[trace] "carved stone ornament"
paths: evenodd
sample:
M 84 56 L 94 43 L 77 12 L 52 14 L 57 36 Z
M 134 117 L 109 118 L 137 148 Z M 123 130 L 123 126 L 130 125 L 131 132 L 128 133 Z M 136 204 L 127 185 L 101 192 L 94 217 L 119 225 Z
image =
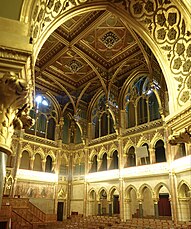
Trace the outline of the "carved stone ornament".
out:
M 182 132 L 175 133 L 171 135 L 170 135 L 168 139 L 170 144 L 172 145 L 176 145 L 180 143 L 185 143 L 190 144 L 191 142 L 191 133 L 186 129 Z
M 30 127 L 33 123 L 32 119 L 28 116 L 28 112 L 29 106 L 28 107 L 29 89 L 28 84 L 24 79 L 20 79 L 15 73 L 11 72 L 6 72 L 0 79 L 0 150 L 5 153 L 10 154 L 11 152 L 10 146 L 11 144 L 12 136 L 15 129 L 19 129 L 23 128 Z

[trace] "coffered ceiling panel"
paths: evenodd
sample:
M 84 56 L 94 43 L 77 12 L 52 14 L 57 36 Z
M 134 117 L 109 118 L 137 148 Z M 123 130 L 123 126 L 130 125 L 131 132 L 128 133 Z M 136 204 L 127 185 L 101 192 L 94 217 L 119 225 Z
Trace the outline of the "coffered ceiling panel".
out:
M 140 69 L 148 70 L 148 61 L 152 55 L 149 48 L 147 46 L 133 30 L 133 28 L 130 29 L 120 18 L 110 12 L 106 11 L 97 10 L 76 16 L 65 22 L 54 31 L 43 45 L 38 57 L 35 68 L 36 82 L 37 89 L 43 89 L 51 92 L 57 96 L 65 98 L 60 100 L 61 101 L 67 102 L 68 93 L 72 96 L 77 96 L 86 87 L 82 99 L 84 103 L 88 103 L 98 90 L 102 88 L 104 83 L 107 86 L 113 75 L 116 74 L 115 78 L 112 80 L 113 84 L 112 88 L 118 93 L 130 74 L 134 71 Z

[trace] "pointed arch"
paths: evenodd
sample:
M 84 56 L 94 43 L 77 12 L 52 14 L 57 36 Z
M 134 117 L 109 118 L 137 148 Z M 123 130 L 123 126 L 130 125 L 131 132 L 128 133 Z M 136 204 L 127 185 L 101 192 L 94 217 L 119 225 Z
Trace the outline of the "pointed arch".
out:
M 141 199 L 143 195 L 143 191 L 146 189 L 144 188 L 149 188 L 147 189 L 151 192 L 152 198 L 154 193 L 153 190 L 150 185 L 149 185 L 145 183 L 143 184 L 139 187 L 138 193 L 139 192 Z
M 168 185 L 163 182 L 161 182 L 157 184 L 154 188 L 154 193 L 157 199 L 159 196 L 159 192 L 162 187 L 165 187 L 168 191 L 170 195 L 170 190 L 168 186 Z
M 137 196 L 137 188 L 133 185 L 131 184 L 128 186 L 127 187 L 125 190 L 125 194 L 127 199 L 130 199 L 130 191 L 132 190 L 136 191 L 135 192 Z

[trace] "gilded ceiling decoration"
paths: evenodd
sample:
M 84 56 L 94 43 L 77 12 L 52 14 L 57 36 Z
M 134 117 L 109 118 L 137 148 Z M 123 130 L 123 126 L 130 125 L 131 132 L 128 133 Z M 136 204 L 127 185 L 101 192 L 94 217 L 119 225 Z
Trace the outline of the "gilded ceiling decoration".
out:
M 131 32 L 116 15 L 110 13 L 105 10 L 98 10 L 82 14 L 70 19 L 57 28 L 45 43 L 38 57 L 38 62 L 43 65 L 37 65 L 41 74 L 52 70 L 57 60 L 67 53 L 69 46 L 74 53 L 82 58 L 90 68 L 86 75 L 87 78 L 80 82 L 76 83 L 81 71 L 83 68 L 83 62 L 81 68 L 76 64 L 78 71 L 69 76 L 69 73 L 63 72 L 61 67 L 53 69 L 59 76 L 59 82 L 64 84 L 71 94 L 73 90 L 70 85 L 72 85 L 79 90 L 83 88 L 86 82 L 92 81 L 92 87 L 87 90 L 87 93 L 94 92 L 100 87 L 100 82 L 96 75 L 94 67 L 101 68 L 103 72 L 110 72 L 114 73 L 118 67 L 123 63 L 120 57 L 131 59 L 138 59 L 140 67 L 143 59 L 138 56 L 141 52 L 138 44 Z M 186 25 L 185 19 L 178 8 L 169 0 L 124 0 L 118 1 L 114 0 L 112 1 L 104 1 L 116 5 L 116 7 L 125 10 L 129 19 L 139 24 L 141 29 L 147 32 L 155 42 L 156 46 L 164 52 L 164 64 L 168 63 L 171 73 L 171 81 L 177 88 L 177 101 L 180 106 L 190 99 L 191 87 L 191 78 L 191 34 Z M 98 1 L 95 0 L 57 0 L 59 1 L 50 0 L 48 1 L 41 1 L 37 4 L 33 15 L 31 35 L 34 45 L 43 34 L 46 31 L 51 28 L 51 24 L 55 19 L 57 20 L 70 9 L 84 5 L 88 6 Z M 121 70 L 127 75 L 130 73 L 127 64 Z M 130 64 L 131 69 L 136 66 L 135 62 Z M 122 86 L 120 82 L 116 80 L 116 85 Z M 67 85 L 65 85 L 65 78 L 68 78 Z M 42 59 L 43 49 L 46 50 Z M 123 78 L 119 73 L 118 78 Z M 65 67 L 70 66 L 65 63 Z M 78 73 L 78 77 L 73 76 Z M 58 61 L 57 66 L 61 63 Z M 40 77 L 39 73 L 36 78 Z M 102 85 L 105 80 L 103 79 Z

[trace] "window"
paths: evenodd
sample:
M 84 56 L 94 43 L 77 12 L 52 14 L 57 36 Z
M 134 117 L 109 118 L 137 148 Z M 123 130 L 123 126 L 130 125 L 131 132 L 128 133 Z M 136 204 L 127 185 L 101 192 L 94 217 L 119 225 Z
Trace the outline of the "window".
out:
M 51 102 L 46 96 L 39 94 L 38 94 L 35 99 L 35 106 L 31 109 L 30 114 L 31 117 L 35 120 L 35 124 L 28 130 L 25 131 L 30 134 L 34 134 L 40 137 L 47 138 L 51 140 L 55 140 L 55 136 L 56 120 L 57 115 Z
M 106 98 L 105 96 L 101 96 L 98 100 L 94 107 L 92 111 L 92 134 L 93 138 L 97 138 L 103 136 L 114 133 L 115 131 L 114 126 L 114 122 L 112 117 L 109 111 L 107 110 L 106 105 Z M 118 107 L 113 95 L 112 94 L 109 103 L 113 105 L 112 106 Z
M 127 121 L 126 123 L 126 127 L 129 128 L 156 120 L 161 118 L 159 111 L 159 106 L 157 98 L 155 93 L 159 93 L 160 87 L 156 80 L 153 80 L 153 82 L 149 82 L 149 78 L 147 76 L 143 76 L 136 79 L 128 86 L 127 92 L 125 96 L 125 105 Z

